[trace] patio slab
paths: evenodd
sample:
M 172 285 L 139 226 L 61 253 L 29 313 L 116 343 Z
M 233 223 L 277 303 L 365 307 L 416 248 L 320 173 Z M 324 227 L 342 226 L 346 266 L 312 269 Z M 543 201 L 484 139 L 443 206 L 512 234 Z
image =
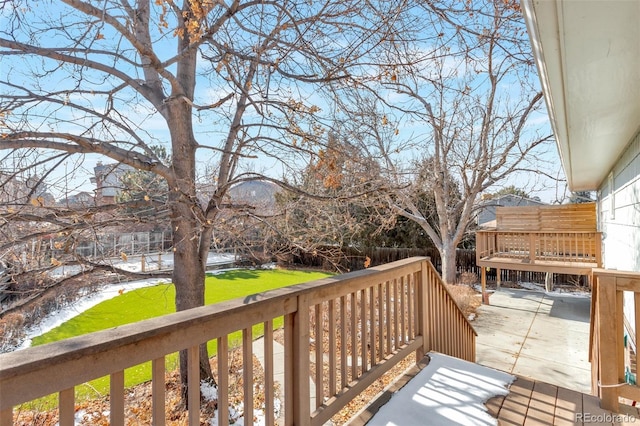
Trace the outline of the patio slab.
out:
M 591 368 L 588 359 L 590 298 L 585 296 L 563 295 L 516 289 L 502 289 L 490 295 L 490 305 L 482 305 L 478 310 L 478 315 L 473 325 L 477 332 L 476 359 L 479 364 L 584 393 L 590 393 Z

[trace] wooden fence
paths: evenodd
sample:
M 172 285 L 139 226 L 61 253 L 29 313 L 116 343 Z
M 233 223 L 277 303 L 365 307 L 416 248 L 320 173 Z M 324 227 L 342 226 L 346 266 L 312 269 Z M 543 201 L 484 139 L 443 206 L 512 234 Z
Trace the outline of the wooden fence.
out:
M 596 203 L 583 203 L 579 204 L 555 205 L 529 206 L 503 207 L 496 207 L 496 229 L 499 231 L 521 231 L 525 232 L 534 231 L 552 232 L 559 231 L 588 231 L 593 232 L 597 231 Z
M 419 248 L 386 248 L 367 248 L 359 250 L 352 248 L 345 248 L 341 259 L 336 259 L 344 269 L 353 271 L 365 269 L 365 261 L 369 257 L 371 266 L 375 266 L 415 256 L 421 256 L 428 257 L 437 271 L 441 272 L 441 259 L 438 250 L 434 248 L 423 249 Z M 501 282 L 522 282 L 545 283 L 546 272 L 506 270 L 493 268 L 485 272 L 489 282 L 496 282 L 499 277 Z M 481 273 L 481 267 L 476 264 L 476 249 L 458 249 L 456 256 L 457 273 L 460 278 L 463 273 L 475 274 L 479 279 Z M 318 268 L 329 267 L 323 258 L 309 253 L 300 253 L 294 257 L 294 263 L 308 267 L 314 267 Z M 588 285 L 587 280 L 580 276 L 569 274 L 555 274 L 555 284 Z
M 218 424 L 228 424 L 229 390 L 229 334 L 238 330 L 242 332 L 243 396 L 245 425 L 253 424 L 254 388 L 264 389 L 266 424 L 274 424 L 274 360 L 272 348 L 274 319 L 284 316 L 284 425 L 322 425 L 368 386 L 400 361 L 414 353 L 418 359 L 432 350 L 475 362 L 475 332 L 447 290 L 433 266 L 424 258 L 412 258 L 381 266 L 254 295 L 246 298 L 198 308 L 24 350 L 0 355 L 0 425 L 10 425 L 14 420 L 14 407 L 52 393 L 59 394 L 59 425 L 73 425 L 75 409 L 74 388 L 87 381 L 107 375 L 110 379 L 110 425 L 124 425 L 127 417 L 124 401 L 124 369 L 152 361 L 152 383 L 153 425 L 165 425 L 165 359 L 168 354 L 183 350 L 188 352 L 189 401 L 200 401 L 198 354 L 200 345 L 211 340 L 217 340 L 218 386 Z M 264 328 L 264 383 L 255 383 L 253 373 L 253 329 L 256 325 Z M 189 425 L 200 425 L 200 408 L 198 404 L 189 404 Z M 311 398 L 310 376 L 315 382 L 315 399 Z M 316 362 L 309 361 L 312 353 Z

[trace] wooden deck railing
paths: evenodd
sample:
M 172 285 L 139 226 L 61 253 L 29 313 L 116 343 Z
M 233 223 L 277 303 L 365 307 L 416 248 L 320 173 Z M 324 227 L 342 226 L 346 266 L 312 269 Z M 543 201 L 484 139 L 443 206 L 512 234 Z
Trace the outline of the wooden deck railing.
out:
M 475 332 L 448 292 L 434 268 L 425 258 L 412 258 L 378 267 L 259 294 L 247 298 L 194 309 L 0 356 L 0 426 L 13 424 L 15 406 L 54 393 L 59 395 L 59 422 L 62 426 L 74 424 L 74 387 L 96 378 L 110 376 L 110 424 L 124 426 L 127 413 L 124 402 L 124 369 L 152 360 L 153 425 L 165 425 L 165 356 L 186 348 L 189 360 L 189 401 L 199 401 L 198 347 L 202 343 L 216 339 L 218 343 L 218 424 L 228 424 L 228 335 L 238 330 L 242 330 L 243 371 L 245 424 L 252 424 L 254 385 L 264 389 L 266 424 L 274 424 L 274 407 L 273 320 L 284 315 L 284 425 L 322 425 L 363 390 L 400 361 L 414 352 L 419 360 L 426 352 L 433 350 L 475 362 Z M 264 383 L 253 384 L 252 325 L 263 324 L 265 330 Z M 189 403 L 189 425 L 200 425 L 200 407 Z M 315 383 L 315 405 L 311 406 L 310 376 Z
M 478 266 L 487 261 L 499 262 L 502 258 L 507 262 L 511 260 L 519 260 L 532 265 L 538 262 L 563 262 L 569 266 L 573 263 L 590 263 L 596 266 L 601 266 L 601 233 L 588 231 L 556 231 L 552 232 L 534 231 L 476 231 L 476 253 Z
M 590 345 L 590 360 L 592 368 L 592 392 L 601 398 L 602 408 L 615 412 L 619 412 L 620 397 L 630 401 L 640 401 L 640 389 L 631 378 L 631 374 L 637 377 L 638 369 L 636 354 L 637 347 L 632 348 L 630 342 L 640 328 L 640 273 L 626 272 L 611 270 L 595 269 L 592 298 Z

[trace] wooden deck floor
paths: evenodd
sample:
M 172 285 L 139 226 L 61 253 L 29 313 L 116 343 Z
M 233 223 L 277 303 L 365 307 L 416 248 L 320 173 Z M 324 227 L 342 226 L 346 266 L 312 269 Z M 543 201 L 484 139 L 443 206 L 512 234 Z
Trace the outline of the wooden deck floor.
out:
M 498 396 L 486 402 L 486 406 L 490 414 L 497 419 L 500 426 L 543 426 L 556 425 L 599 426 L 603 425 L 614 426 L 640 425 L 640 413 L 638 408 L 622 405 L 623 413 L 614 414 L 599 407 L 599 400 L 595 396 L 583 393 L 527 378 L 516 376 L 516 380 L 512 383 L 506 396 Z M 387 403 L 393 395 L 418 374 L 428 363 L 423 359 L 418 365 L 411 368 L 369 405 L 348 422 L 349 426 L 365 426 L 383 405 Z
M 497 418 L 499 425 L 523 425 L 527 426 L 542 425 L 617 425 L 640 424 L 640 416 L 637 409 L 628 406 L 626 414 L 613 414 L 600 408 L 598 399 L 593 396 L 526 378 L 518 377 L 510 387 L 508 395 L 494 398 L 487 402 L 487 407 L 492 415 Z

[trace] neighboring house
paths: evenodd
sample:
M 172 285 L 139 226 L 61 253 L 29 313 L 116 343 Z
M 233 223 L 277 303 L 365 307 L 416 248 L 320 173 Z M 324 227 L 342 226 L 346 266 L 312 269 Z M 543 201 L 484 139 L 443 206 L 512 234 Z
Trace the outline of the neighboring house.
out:
M 640 272 L 640 12 L 640 1 L 591 1 L 521 0 L 550 117 L 569 187 L 572 191 L 597 190 L 598 228 L 603 234 L 603 263 L 605 268 Z
M 488 228 L 495 228 L 496 224 L 496 207 L 534 206 L 545 205 L 547 203 L 513 194 L 506 194 L 501 196 L 491 197 L 484 197 L 478 206 L 478 213 L 476 218 L 476 222 L 479 227 Z
M 136 170 L 130 166 L 121 163 L 103 164 L 99 161 L 94 169 L 94 177 L 90 178 L 90 181 L 96 185 L 96 203 L 100 205 L 114 203 L 117 195 L 121 192 L 122 188 L 121 178 L 124 174 Z
M 95 204 L 95 198 L 93 194 L 89 192 L 83 191 L 75 194 L 70 195 L 58 201 L 58 205 L 70 208 L 85 207 L 91 206 Z
M 228 193 L 231 203 L 237 205 L 247 205 L 252 207 L 260 214 L 265 215 L 274 214 L 276 205 L 276 201 L 275 194 L 279 191 L 279 187 L 273 183 L 266 181 L 246 181 L 233 186 Z
M 55 202 L 53 197 L 48 191 L 47 185 L 41 181 L 39 177 L 35 176 L 30 177 L 25 180 L 15 176 L 13 173 L 5 172 L 0 170 L 0 203 L 3 207 L 24 205 L 25 204 L 32 204 L 36 206 L 40 206 L 51 205 Z

